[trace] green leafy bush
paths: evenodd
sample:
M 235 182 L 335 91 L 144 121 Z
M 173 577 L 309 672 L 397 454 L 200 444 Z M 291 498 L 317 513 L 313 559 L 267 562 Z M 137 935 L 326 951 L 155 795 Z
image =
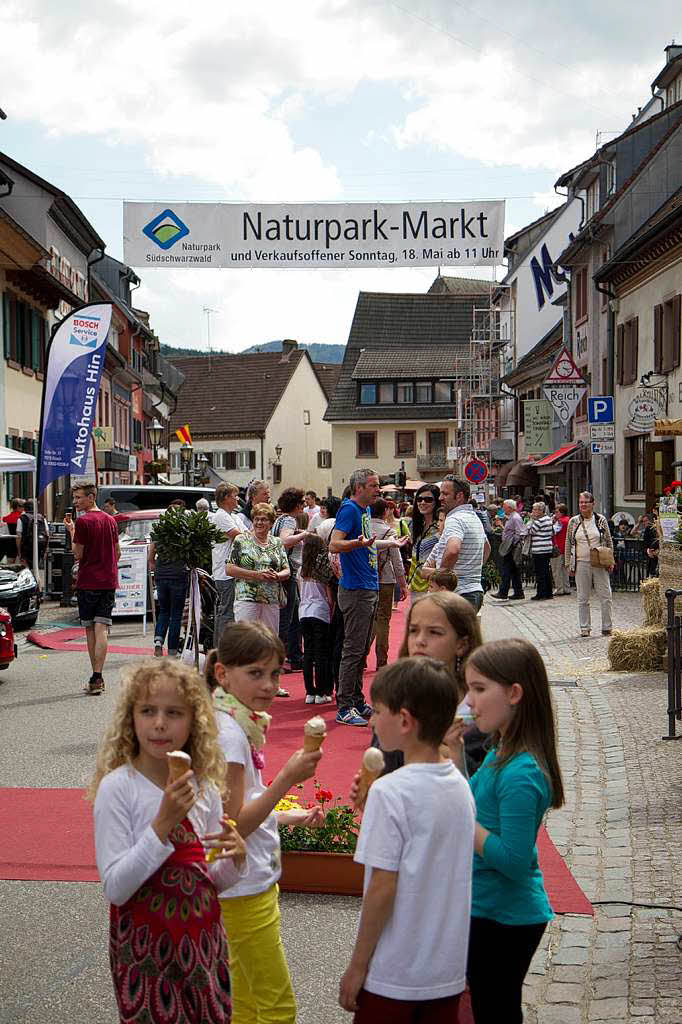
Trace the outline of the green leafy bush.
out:
M 156 547 L 156 553 L 161 562 L 180 562 L 191 568 L 200 568 L 211 564 L 212 558 L 211 549 L 213 543 L 223 543 L 228 537 L 210 522 L 206 511 L 188 511 L 177 506 L 170 506 L 153 526 L 150 536 Z

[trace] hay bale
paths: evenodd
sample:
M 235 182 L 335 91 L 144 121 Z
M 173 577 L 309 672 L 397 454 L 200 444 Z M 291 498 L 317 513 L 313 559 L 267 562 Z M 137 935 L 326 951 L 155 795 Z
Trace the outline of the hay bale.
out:
M 641 582 L 640 587 L 644 616 L 644 626 L 656 626 L 661 627 L 664 623 L 664 616 L 665 612 L 660 590 L 659 579 L 654 576 Z
M 661 542 L 659 552 L 659 586 L 662 604 L 666 604 L 665 592 L 669 589 L 682 591 L 682 547 L 675 542 Z M 682 615 L 682 598 L 676 598 L 675 603 L 675 615 Z
M 608 650 L 609 663 L 611 671 L 657 671 L 664 670 L 667 664 L 666 647 L 666 631 L 663 627 L 646 626 L 626 631 L 614 630 L 610 640 Z

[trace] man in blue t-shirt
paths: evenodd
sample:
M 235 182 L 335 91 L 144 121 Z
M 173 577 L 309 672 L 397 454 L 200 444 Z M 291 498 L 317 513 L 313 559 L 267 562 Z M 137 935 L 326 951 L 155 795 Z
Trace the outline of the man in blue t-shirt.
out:
M 342 571 L 338 592 L 338 605 L 343 616 L 345 636 L 339 674 L 337 723 L 365 727 L 372 712 L 364 697 L 362 680 L 378 598 L 377 544 L 372 535 L 369 508 L 380 494 L 379 478 L 372 469 L 359 469 L 350 476 L 350 499 L 343 502 L 337 515 L 329 546 L 330 553 L 339 553 Z M 379 546 L 390 546 L 397 541 L 379 541 Z

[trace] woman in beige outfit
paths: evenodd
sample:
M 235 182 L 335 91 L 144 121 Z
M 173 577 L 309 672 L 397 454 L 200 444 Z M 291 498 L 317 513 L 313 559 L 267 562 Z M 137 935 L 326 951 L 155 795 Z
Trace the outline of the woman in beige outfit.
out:
M 582 492 L 579 497 L 579 514 L 571 518 L 568 525 L 565 549 L 565 563 L 570 575 L 575 575 L 581 636 L 589 638 L 591 631 L 590 597 L 593 584 L 601 605 L 602 635 L 610 635 L 612 630 L 612 595 L 609 576 L 610 570 L 592 566 L 590 549 L 607 546 L 613 550 L 613 543 L 607 520 L 604 516 L 594 512 L 594 497 L 588 492 Z

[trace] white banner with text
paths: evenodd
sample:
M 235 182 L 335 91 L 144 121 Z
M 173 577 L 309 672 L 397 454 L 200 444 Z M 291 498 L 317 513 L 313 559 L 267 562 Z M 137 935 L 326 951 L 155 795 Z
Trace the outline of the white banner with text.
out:
M 125 202 L 123 224 L 124 261 L 133 267 L 158 266 L 189 268 L 350 269 L 372 266 L 391 267 L 446 266 L 450 267 L 495 266 L 503 261 L 505 201 L 416 204 L 291 204 L 178 203 L 169 208 L 162 204 Z

